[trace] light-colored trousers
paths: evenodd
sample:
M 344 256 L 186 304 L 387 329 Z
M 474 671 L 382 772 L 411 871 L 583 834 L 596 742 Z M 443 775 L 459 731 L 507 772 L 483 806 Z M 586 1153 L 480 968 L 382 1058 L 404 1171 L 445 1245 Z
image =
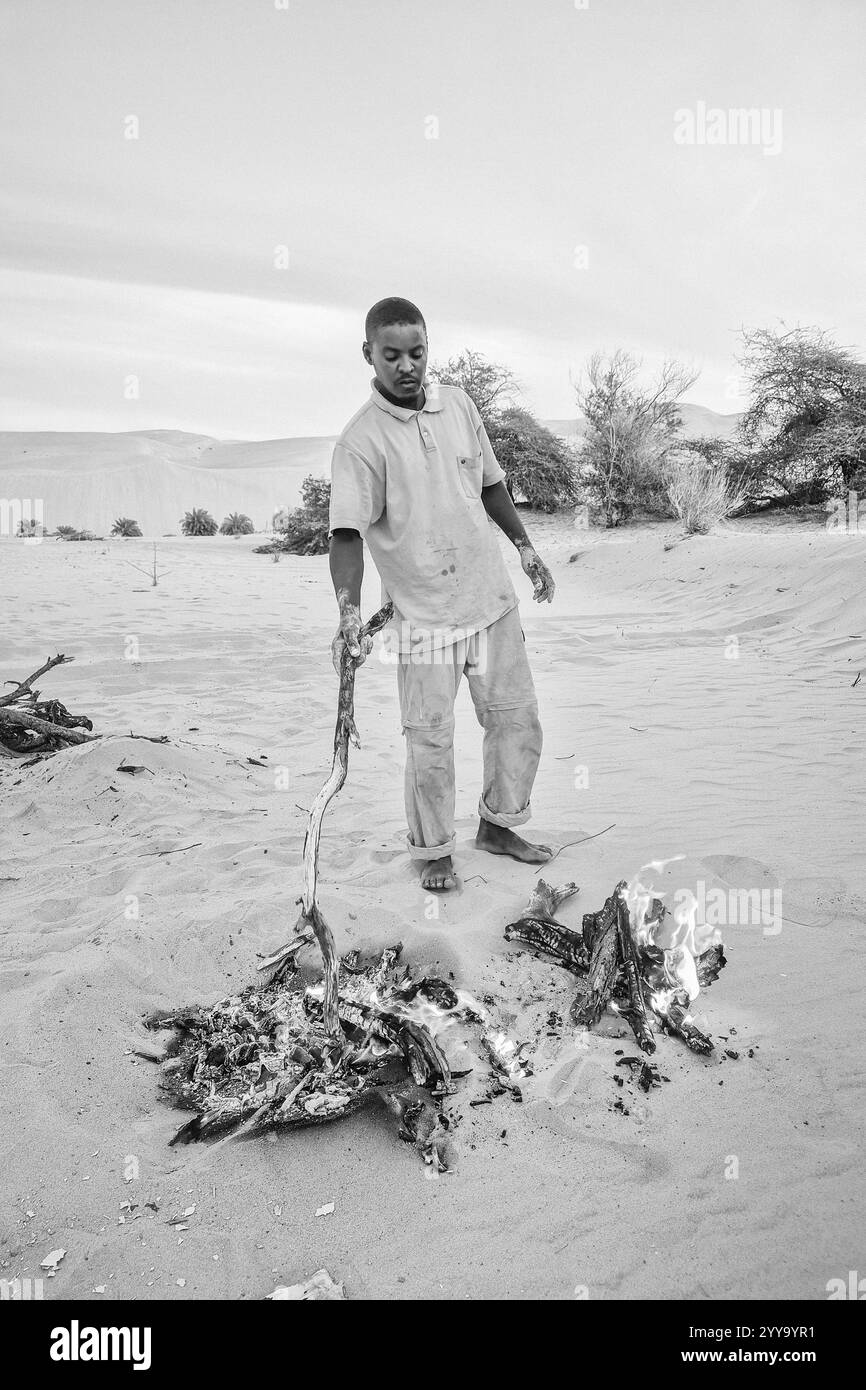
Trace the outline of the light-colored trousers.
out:
M 542 729 L 538 718 L 537 701 L 517 606 L 485 629 L 420 660 L 402 655 L 398 658 L 397 673 L 402 725 L 406 741 L 405 802 L 409 832 L 407 840 L 411 857 L 428 861 L 452 854 L 455 844 L 454 702 L 462 675 L 466 675 L 477 718 L 483 729 L 483 790 L 477 807 L 481 818 L 507 828 L 522 824 L 530 818 L 530 796 L 542 750 Z

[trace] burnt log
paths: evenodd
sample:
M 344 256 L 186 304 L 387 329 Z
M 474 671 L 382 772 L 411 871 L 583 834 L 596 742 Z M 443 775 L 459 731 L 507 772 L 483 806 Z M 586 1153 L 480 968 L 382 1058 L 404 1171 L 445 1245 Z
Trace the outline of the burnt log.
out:
M 427 1028 L 386 1008 L 345 997 L 341 994 L 337 1002 L 340 1024 L 344 1027 L 361 1029 L 379 1038 L 401 1052 L 413 1080 L 419 1085 L 435 1085 L 445 1090 L 450 1089 L 451 1079 L 450 1067 L 444 1054 Z M 304 1001 L 305 1010 L 315 1018 L 324 1013 L 322 1002 L 308 993 Z
M 532 891 L 520 918 L 506 926 L 504 932 L 505 939 L 523 944 L 550 956 L 565 969 L 580 974 L 585 973 L 589 963 L 589 957 L 581 933 L 568 928 L 555 920 L 555 912 L 561 902 L 579 891 L 578 885 L 570 882 L 559 888 L 553 887 L 540 878 Z
M 583 936 L 590 953 L 585 993 L 573 1002 L 570 1012 L 571 1021 L 578 1027 L 592 1027 L 597 1023 L 610 1000 L 619 975 L 620 957 L 618 922 L 618 907 L 619 895 L 627 886 L 625 881 L 621 881 L 598 913 L 585 915 L 583 921 Z
M 579 891 L 578 885 L 570 881 L 558 888 L 548 884 L 540 877 L 531 892 L 522 916 L 555 921 L 556 910 L 562 902 Z
M 666 1012 L 657 1014 L 665 1030 L 672 1035 L 680 1038 L 694 1052 L 706 1056 L 714 1050 L 713 1040 L 696 1027 L 688 1018 L 688 1005 L 675 1000 L 668 1007 Z
M 716 980 L 721 970 L 727 964 L 722 943 L 711 946 L 695 960 L 696 973 L 699 985 L 703 988 L 708 986 Z
M 504 934 L 507 941 L 516 941 L 552 957 L 559 965 L 575 974 L 584 975 L 589 967 L 589 957 L 580 933 L 543 918 L 524 917 L 507 925 Z
M 637 951 L 631 929 L 628 905 L 620 892 L 617 899 L 617 927 L 621 962 L 627 985 L 629 1004 L 627 1018 L 641 1049 L 648 1053 L 654 1053 L 656 1045 L 648 1020 L 643 996 Z

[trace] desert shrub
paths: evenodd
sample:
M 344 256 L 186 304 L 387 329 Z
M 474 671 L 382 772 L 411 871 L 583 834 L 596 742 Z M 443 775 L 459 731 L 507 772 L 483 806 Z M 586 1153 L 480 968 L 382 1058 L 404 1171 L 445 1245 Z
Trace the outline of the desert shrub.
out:
M 86 529 L 80 529 L 66 525 L 57 527 L 56 533 L 59 539 L 66 541 L 85 541 L 100 540 L 104 537 L 97 537 L 90 531 Z
M 587 425 L 579 456 L 582 484 L 587 499 L 595 506 L 608 527 L 618 526 L 639 510 L 654 514 L 669 514 L 664 461 L 676 445 L 680 419 L 677 398 L 694 383 L 696 375 L 673 361 L 665 362 L 653 383 L 641 385 L 639 361 L 620 349 L 608 357 L 595 353 L 588 362 L 585 381 L 577 388 L 578 401 Z
M 226 517 L 220 527 L 220 534 L 236 536 L 254 534 L 254 527 L 250 518 L 244 514 L 233 513 Z
M 743 487 L 731 482 L 725 463 L 708 462 L 697 451 L 683 449 L 669 456 L 665 466 L 666 493 L 674 512 L 682 522 L 686 532 L 704 534 L 743 504 Z
M 137 521 L 125 517 L 115 519 L 110 535 L 114 536 L 127 537 L 141 537 L 142 533 L 141 529 Z
M 518 385 L 513 373 L 505 366 L 489 361 L 480 353 L 467 349 L 444 364 L 430 364 L 427 377 L 441 384 L 459 387 L 472 399 L 480 415 L 498 460 L 506 474 L 506 485 L 511 495 L 524 500 L 533 508 L 549 512 L 572 506 L 578 499 L 578 483 L 573 450 L 526 409 L 513 404 Z
M 182 533 L 187 536 L 211 536 L 217 533 L 218 529 L 217 523 L 207 510 L 202 508 L 195 508 L 186 513 L 180 524 Z
M 578 498 L 578 481 L 573 450 L 525 409 L 511 406 L 492 416 L 487 422 L 487 431 L 496 456 L 506 475 L 506 484 L 512 496 L 521 495 L 531 507 L 547 512 L 553 512 L 574 505 Z
M 849 482 L 849 486 L 859 497 L 866 498 L 866 464 L 863 464 L 852 473 Z
M 588 430 L 580 446 L 578 456 L 580 473 L 581 499 L 588 507 L 591 523 L 614 528 L 639 515 L 668 516 L 672 514 L 666 487 L 665 461 L 672 442 L 660 436 L 647 421 L 627 410 L 613 412 L 604 431 Z
M 267 553 L 282 552 L 300 554 L 326 554 L 329 549 L 328 536 L 329 524 L 330 480 L 310 476 L 304 479 L 301 489 L 301 506 L 288 513 L 280 513 L 275 520 L 275 528 L 278 532 L 278 538 L 264 546 L 256 547 L 254 553 Z

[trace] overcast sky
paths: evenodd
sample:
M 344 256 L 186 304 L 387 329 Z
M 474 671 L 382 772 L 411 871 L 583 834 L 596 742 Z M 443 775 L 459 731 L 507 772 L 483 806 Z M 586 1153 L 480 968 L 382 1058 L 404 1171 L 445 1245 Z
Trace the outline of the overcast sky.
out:
M 1 429 L 175 429 L 248 439 L 337 432 L 368 395 L 370 372 L 360 357 L 364 312 L 375 299 L 394 293 L 416 300 L 426 315 L 434 360 L 473 346 L 518 373 L 525 403 L 545 419 L 576 414 L 572 381 L 593 349 L 629 348 L 651 365 L 671 354 L 702 370 L 688 398 L 724 412 L 738 409 L 737 331 L 742 324 L 816 323 L 863 349 L 866 4 L 851 0 L 570 0 L 201 0 L 0 0 Z M 764 109 L 766 138 L 747 143 L 707 144 L 698 107 Z M 694 143 L 678 143 L 676 132 L 683 110 L 695 113 Z

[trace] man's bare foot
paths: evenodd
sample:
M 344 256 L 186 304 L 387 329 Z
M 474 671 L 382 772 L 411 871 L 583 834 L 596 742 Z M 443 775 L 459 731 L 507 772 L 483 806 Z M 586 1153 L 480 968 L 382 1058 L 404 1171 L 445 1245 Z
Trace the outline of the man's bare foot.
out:
M 456 875 L 450 854 L 425 863 L 421 873 L 421 886 L 429 890 L 438 891 L 445 891 L 456 886 Z
M 479 826 L 475 841 L 477 847 L 492 853 L 510 856 L 521 862 L 532 863 L 543 863 L 552 857 L 552 851 L 548 846 L 530 844 L 508 828 L 499 826 L 482 818 L 479 822 Z

